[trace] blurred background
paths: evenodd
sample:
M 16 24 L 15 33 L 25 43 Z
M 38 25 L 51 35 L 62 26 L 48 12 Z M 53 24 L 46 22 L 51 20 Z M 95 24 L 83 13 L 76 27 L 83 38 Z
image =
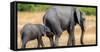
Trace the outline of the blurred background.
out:
M 17 10 L 22 12 L 23 11 L 30 11 L 34 12 L 39 11 L 46 11 L 49 7 L 50 9 L 51 5 L 45 5 L 33 4 L 21 4 L 19 3 L 17 7 Z M 80 10 L 85 12 L 87 16 L 88 15 L 96 15 L 96 8 L 86 7 L 80 7 Z

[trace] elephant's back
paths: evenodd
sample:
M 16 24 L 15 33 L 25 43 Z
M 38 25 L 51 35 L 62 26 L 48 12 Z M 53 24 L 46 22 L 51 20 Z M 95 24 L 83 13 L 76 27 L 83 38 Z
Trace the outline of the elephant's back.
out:
M 51 8 L 45 13 L 45 18 L 49 19 L 50 20 L 54 20 L 61 19 L 70 18 L 72 16 L 73 12 L 73 7 L 67 6 L 55 6 Z
M 29 32 L 31 28 L 32 24 L 28 23 L 24 25 L 22 29 L 23 32 Z
M 25 24 L 22 30 L 23 32 L 27 33 L 31 33 L 35 34 L 39 31 L 39 27 L 38 29 L 39 24 L 34 24 L 29 23 Z
M 73 7 L 67 6 L 55 6 L 51 8 L 47 11 L 45 15 L 45 19 L 48 21 L 59 23 L 61 23 L 61 25 L 65 25 L 69 22 L 69 21 L 73 16 Z M 66 23 L 66 24 L 65 24 L 65 23 Z

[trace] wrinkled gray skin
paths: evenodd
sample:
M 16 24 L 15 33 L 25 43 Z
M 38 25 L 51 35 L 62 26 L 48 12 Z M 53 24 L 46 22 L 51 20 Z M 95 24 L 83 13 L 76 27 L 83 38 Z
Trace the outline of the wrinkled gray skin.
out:
M 42 39 L 42 35 L 43 37 L 45 33 L 50 33 L 51 32 L 49 28 L 43 25 L 39 24 L 31 24 L 29 23 L 25 25 L 24 26 L 21 31 L 20 34 L 21 32 L 22 38 L 21 36 L 22 42 L 22 48 L 25 48 L 26 47 L 26 43 L 31 40 L 37 39 L 38 45 L 37 47 L 40 47 L 40 44 L 43 48 L 44 45 Z
M 48 34 L 49 40 L 50 38 L 51 45 L 52 47 L 57 46 L 58 46 L 58 41 L 62 33 L 62 32 L 66 30 L 69 34 L 69 36 L 67 46 L 74 46 L 75 44 L 75 43 L 74 28 L 76 24 L 79 24 L 81 28 L 81 36 L 80 40 L 82 45 L 83 45 L 83 41 L 84 27 L 84 22 L 85 18 L 84 17 L 85 13 L 81 12 L 77 7 L 63 6 L 62 7 L 60 6 L 55 6 L 51 8 L 45 13 L 45 14 L 43 18 L 44 24 L 48 27 L 50 28 L 51 32 L 53 32 L 54 35 L 50 36 Z M 53 40 L 53 36 L 55 36 L 54 42 Z

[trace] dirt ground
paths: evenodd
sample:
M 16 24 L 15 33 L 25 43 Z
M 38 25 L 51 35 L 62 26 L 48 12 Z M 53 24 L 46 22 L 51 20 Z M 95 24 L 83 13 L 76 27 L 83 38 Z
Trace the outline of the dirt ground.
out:
M 17 14 L 18 18 L 18 27 L 17 25 L 18 29 L 18 33 L 17 31 L 18 35 L 16 36 L 18 36 L 17 40 L 18 48 L 22 48 L 21 47 L 22 44 L 20 31 L 24 25 L 28 23 L 37 24 L 42 24 L 43 22 L 42 21 L 43 15 L 46 13 L 42 12 L 18 12 L 18 16 Z M 85 19 L 86 19 L 85 24 L 85 28 L 84 41 L 85 45 L 94 44 L 96 44 L 96 16 L 86 16 Z M 67 46 L 68 36 L 68 35 L 67 31 L 64 31 L 59 40 L 59 46 Z M 80 33 L 81 31 L 79 25 L 76 25 L 75 28 L 75 45 L 80 45 Z M 33 41 L 29 41 L 26 46 L 26 48 L 36 48 L 37 46 L 37 40 L 31 40 Z M 45 47 L 49 47 L 50 45 L 49 39 L 45 36 L 43 37 L 43 41 L 45 45 Z

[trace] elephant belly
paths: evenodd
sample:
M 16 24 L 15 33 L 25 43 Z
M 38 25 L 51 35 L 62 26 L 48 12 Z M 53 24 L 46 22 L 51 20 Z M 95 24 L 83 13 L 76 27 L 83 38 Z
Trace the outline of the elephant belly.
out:
M 30 35 L 30 40 L 32 40 L 37 39 L 37 35 L 33 34 Z
M 62 30 L 66 30 L 69 25 L 70 21 L 71 20 L 65 19 L 60 19 L 60 25 L 62 29 Z

